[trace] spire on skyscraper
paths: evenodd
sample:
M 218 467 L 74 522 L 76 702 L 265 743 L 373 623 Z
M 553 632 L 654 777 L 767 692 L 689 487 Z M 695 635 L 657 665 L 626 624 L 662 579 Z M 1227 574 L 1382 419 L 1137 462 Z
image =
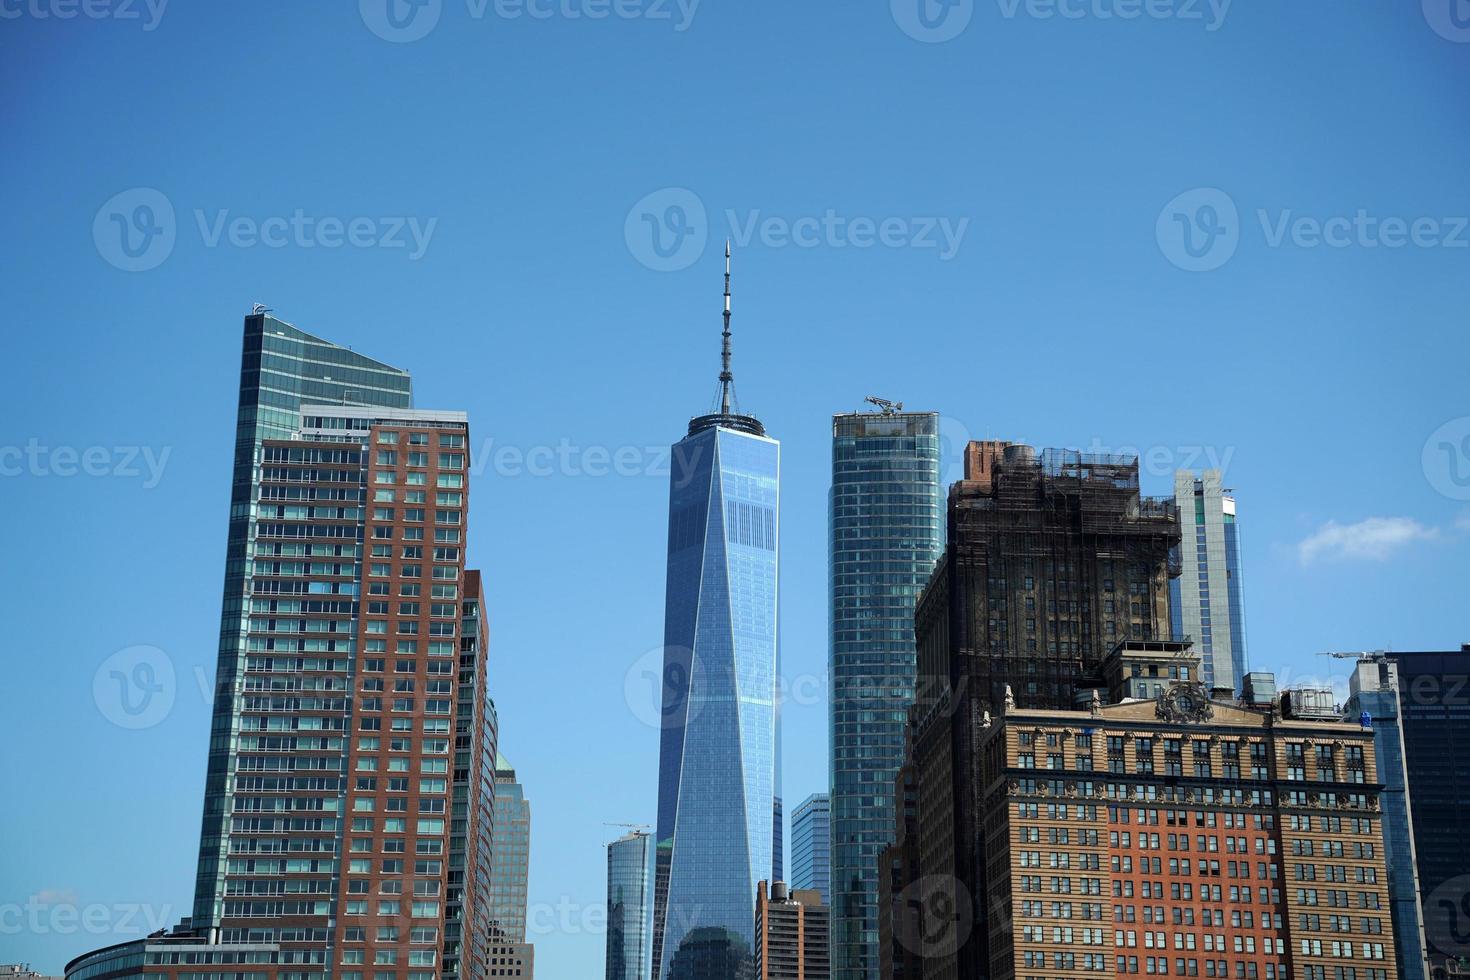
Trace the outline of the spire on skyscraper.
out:
M 731 371 L 731 328 L 731 245 L 727 238 L 725 252 L 724 297 L 722 346 L 722 370 L 719 377 L 720 385 L 720 415 L 730 415 L 733 395 L 733 375 Z

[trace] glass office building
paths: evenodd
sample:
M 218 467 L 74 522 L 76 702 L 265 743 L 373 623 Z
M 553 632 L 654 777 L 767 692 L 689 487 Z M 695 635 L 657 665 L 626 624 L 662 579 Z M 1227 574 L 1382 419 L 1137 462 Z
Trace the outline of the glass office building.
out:
M 1466 927 L 1466 877 L 1470 862 L 1470 807 L 1466 807 L 1466 787 L 1470 785 L 1470 643 L 1455 652 L 1389 652 L 1382 655 L 1397 667 L 1399 700 L 1415 854 L 1431 976 L 1443 976 L 1447 969 L 1466 969 L 1459 959 L 1470 956 L 1470 933 Z
M 1427 980 L 1423 923 L 1412 823 L 1413 817 L 1408 785 L 1404 736 L 1399 699 L 1400 684 L 1396 665 L 1391 661 L 1370 656 L 1358 662 L 1350 679 L 1350 696 L 1343 713 L 1348 721 L 1356 720 L 1373 731 L 1378 778 L 1384 785 L 1379 797 L 1383 816 L 1384 857 L 1387 867 L 1390 909 L 1394 933 L 1394 949 L 1399 980 Z
M 878 857 L 895 836 L 895 777 L 903 762 L 905 717 L 915 695 L 914 605 L 945 546 L 939 415 L 885 410 L 881 412 L 841 414 L 833 417 L 832 480 L 829 502 L 829 673 L 832 686 L 829 721 L 832 947 L 832 975 L 841 980 L 876 980 L 878 973 Z
M 497 940 L 513 944 L 525 943 L 526 932 L 531 816 L 531 808 L 513 767 L 502 755 L 496 758 L 494 794 L 494 817 L 489 879 L 488 908 L 491 929 Z
M 635 830 L 608 845 L 608 892 L 607 903 L 608 921 L 605 966 L 605 980 L 650 980 L 652 968 L 652 935 L 654 850 L 652 834 Z
M 662 977 L 679 977 L 713 963 L 737 969 L 751 955 L 755 886 L 774 871 L 777 779 L 777 610 L 779 515 L 779 445 L 754 418 L 723 413 L 694 419 L 687 437 L 673 448 L 668 545 L 663 698 L 657 833 L 657 866 L 654 951 Z M 681 972 L 670 971 L 677 957 Z
M 793 891 L 815 891 L 821 894 L 823 904 L 830 907 L 830 798 L 827 793 L 810 795 L 794 812 L 792 823 L 792 874 L 790 886 Z
M 1222 486 L 1222 473 L 1217 470 L 1207 470 L 1197 475 L 1189 470 L 1175 473 L 1175 503 L 1179 511 L 1183 538 L 1177 552 L 1183 572 L 1169 583 L 1174 635 L 1192 639 L 1207 686 L 1227 688 L 1239 694 L 1247 668 L 1240 550 L 1235 497 Z

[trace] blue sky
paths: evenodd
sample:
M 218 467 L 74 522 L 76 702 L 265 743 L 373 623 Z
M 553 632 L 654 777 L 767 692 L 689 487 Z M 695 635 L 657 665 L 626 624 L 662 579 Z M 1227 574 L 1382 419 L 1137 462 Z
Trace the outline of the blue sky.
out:
M 542 977 L 600 976 L 605 822 L 652 822 L 658 737 L 638 696 L 637 670 L 661 639 L 667 476 L 660 455 L 716 392 L 721 239 L 736 237 L 735 361 L 740 398 L 784 444 L 782 644 L 789 686 L 783 782 L 790 806 L 825 783 L 825 520 L 830 416 L 874 393 L 944 413 L 948 435 L 1144 453 L 1146 488 L 1166 493 L 1171 467 L 1221 461 L 1240 498 L 1251 665 L 1299 679 L 1344 668 L 1319 650 L 1447 648 L 1470 638 L 1463 611 L 1470 523 L 1470 405 L 1466 401 L 1470 35 L 1444 0 L 1387 4 L 961 0 L 841 3 L 447 0 L 389 19 L 382 0 L 325 4 L 132 3 L 0 2 L 5 238 L 0 247 L 12 356 L 0 451 L 10 542 L 1 574 L 12 631 L 0 816 L 0 956 L 57 973 L 69 957 L 184 915 L 192 896 L 223 550 L 242 315 L 260 301 L 294 324 L 413 371 L 420 406 L 468 409 L 480 451 L 469 559 L 486 573 L 503 751 L 518 766 L 533 806 L 532 923 Z M 174 671 L 170 709 L 145 730 L 119 728 L 93 680 L 133 646 L 157 647 Z

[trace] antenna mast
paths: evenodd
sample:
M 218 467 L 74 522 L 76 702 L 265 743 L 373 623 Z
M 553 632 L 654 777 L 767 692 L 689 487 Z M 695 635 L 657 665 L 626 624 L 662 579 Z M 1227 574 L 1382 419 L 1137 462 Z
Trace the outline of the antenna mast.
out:
M 733 375 L 731 371 L 731 246 L 727 238 L 725 254 L 724 296 L 722 347 L 722 370 L 720 375 L 721 395 L 720 414 L 729 415 L 731 408 L 731 395 L 733 383 Z

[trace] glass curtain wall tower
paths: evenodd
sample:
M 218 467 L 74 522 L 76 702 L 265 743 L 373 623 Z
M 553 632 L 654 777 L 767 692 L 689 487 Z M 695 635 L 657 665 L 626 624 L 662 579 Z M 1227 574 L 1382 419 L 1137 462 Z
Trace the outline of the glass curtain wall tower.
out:
M 740 413 L 734 402 L 730 339 L 729 249 L 727 245 L 724 343 L 717 410 L 691 420 L 687 436 L 673 447 L 668 538 L 662 717 L 656 852 L 653 959 L 658 978 L 713 977 L 726 980 L 748 976 L 751 965 L 756 887 L 775 868 L 775 818 L 778 794 L 777 625 L 780 448 L 756 418 Z
M 1179 471 L 1175 474 L 1175 503 L 1179 511 L 1183 538 L 1177 554 L 1183 573 L 1170 584 L 1174 635 L 1191 638 L 1201 661 L 1204 681 L 1209 687 L 1227 688 L 1238 694 L 1247 669 L 1243 596 L 1235 497 L 1222 486 L 1222 473 L 1216 469 L 1201 472 Z
M 652 970 L 651 947 L 654 853 L 652 834 L 641 831 L 633 831 L 608 845 L 608 921 L 605 974 L 606 980 L 649 980 Z
M 793 891 L 815 891 L 822 895 L 823 905 L 830 905 L 830 799 L 828 793 L 810 795 L 794 812 L 792 824 L 792 876 L 790 884 Z
M 832 942 L 832 976 L 841 980 L 877 980 L 879 965 L 878 858 L 895 834 L 894 780 L 904 760 L 904 725 L 915 694 L 914 606 L 945 545 L 939 417 L 936 413 L 906 413 L 879 398 L 880 412 L 841 414 L 833 417 L 832 478 L 829 505 L 829 671 L 833 690 L 829 710 Z

